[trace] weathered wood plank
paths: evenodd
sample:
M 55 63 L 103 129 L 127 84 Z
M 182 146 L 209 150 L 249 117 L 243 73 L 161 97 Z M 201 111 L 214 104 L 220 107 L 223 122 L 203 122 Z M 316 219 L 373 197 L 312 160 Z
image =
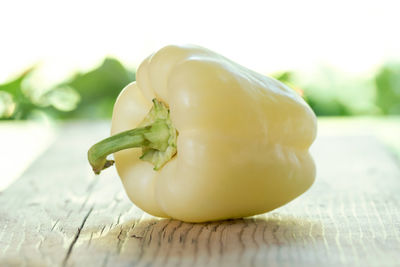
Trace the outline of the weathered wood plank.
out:
M 312 149 L 318 168 L 317 181 L 309 192 L 289 204 L 270 213 L 245 219 L 199 224 L 190 224 L 172 220 L 160 219 L 145 214 L 129 202 L 113 168 L 98 177 L 93 176 L 86 161 L 86 151 L 89 145 L 107 134 L 107 125 L 95 123 L 75 123 L 66 126 L 58 138 L 45 154 L 35 161 L 25 174 L 0 194 L 0 265 L 58 266 L 206 266 L 335 266 L 339 265 L 356 266 L 397 266 L 400 262 L 400 164 L 372 132 L 331 132 L 332 124 L 322 124 L 321 134 Z
M 55 134 L 55 126 L 49 123 L 19 122 L 14 121 L 10 122 L 4 121 L 0 121 L 0 146 L 1 150 L 0 157 L 0 169 L 1 173 L 0 178 L 0 192 L 4 189 L 23 173 L 23 172 L 32 162 L 39 155 L 50 145 L 54 138 Z

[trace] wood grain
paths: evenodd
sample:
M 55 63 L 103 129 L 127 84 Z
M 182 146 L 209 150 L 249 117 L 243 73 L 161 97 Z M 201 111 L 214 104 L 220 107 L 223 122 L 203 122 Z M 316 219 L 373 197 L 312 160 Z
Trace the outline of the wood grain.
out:
M 365 131 L 353 132 L 346 131 L 331 133 L 329 123 L 323 124 L 319 137 L 312 150 L 318 169 L 317 180 L 309 192 L 285 206 L 267 214 L 244 219 L 198 224 L 183 223 L 179 221 L 155 218 L 144 213 L 129 202 L 114 169 L 107 170 L 99 177 L 93 176 L 86 162 L 86 151 L 89 145 L 108 134 L 107 124 L 82 122 L 66 125 L 54 143 L 22 176 L 3 192 L 0 192 L 0 266 L 213 266 L 400 266 L 400 163 L 374 133 Z

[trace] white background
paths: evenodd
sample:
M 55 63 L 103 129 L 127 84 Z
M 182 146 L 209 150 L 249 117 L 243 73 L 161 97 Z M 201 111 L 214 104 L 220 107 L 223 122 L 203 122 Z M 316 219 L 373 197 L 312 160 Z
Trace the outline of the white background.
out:
M 39 64 L 41 70 L 38 81 L 43 84 L 50 84 L 71 75 L 73 71 L 89 69 L 100 63 L 104 56 L 115 56 L 130 67 L 136 67 L 148 54 L 164 45 L 172 43 L 192 43 L 204 46 L 216 51 L 250 68 L 263 73 L 288 69 L 308 69 L 323 64 L 329 65 L 351 73 L 367 74 L 388 59 L 400 58 L 400 36 L 399 1 L 318 1 L 314 0 L 302 1 L 175 1 L 171 0 L 165 1 L 57 1 L 53 0 L 21 1 L 2 0 L 0 4 L 0 82 L 8 80 L 33 64 Z

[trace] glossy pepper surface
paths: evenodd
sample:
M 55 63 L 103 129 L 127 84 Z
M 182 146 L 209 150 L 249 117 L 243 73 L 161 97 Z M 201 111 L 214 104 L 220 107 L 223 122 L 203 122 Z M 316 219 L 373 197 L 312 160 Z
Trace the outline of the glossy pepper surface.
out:
M 190 222 L 200 222 L 243 217 L 259 214 L 272 210 L 292 200 L 307 190 L 315 180 L 315 166 L 308 150 L 316 136 L 316 117 L 312 110 L 296 92 L 275 79 L 264 76 L 239 65 L 212 51 L 196 46 L 167 46 L 145 59 L 138 69 L 136 82 L 130 84 L 122 91 L 115 104 L 112 121 L 111 137 L 97 144 L 89 150 L 89 160 L 97 173 L 113 163 L 105 158 L 107 154 L 114 153 L 116 168 L 129 198 L 140 208 L 155 216 L 173 218 Z

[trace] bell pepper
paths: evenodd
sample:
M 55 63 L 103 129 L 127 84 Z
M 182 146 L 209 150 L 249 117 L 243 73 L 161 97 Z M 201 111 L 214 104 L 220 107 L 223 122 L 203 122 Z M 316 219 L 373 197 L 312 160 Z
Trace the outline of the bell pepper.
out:
M 316 136 L 316 117 L 312 110 L 295 91 L 278 81 L 245 68 L 214 52 L 197 46 L 166 46 L 143 61 L 137 71 L 137 80 L 124 88 L 115 103 L 112 120 L 111 132 L 112 136 L 94 145 L 87 154 L 95 174 L 112 165 L 113 161 L 106 159 L 107 155 L 114 153 L 116 168 L 127 194 L 131 201 L 146 212 L 155 216 L 178 219 L 189 222 L 201 222 L 246 217 L 270 211 L 292 200 L 307 190 L 315 179 L 315 166 L 308 150 Z

